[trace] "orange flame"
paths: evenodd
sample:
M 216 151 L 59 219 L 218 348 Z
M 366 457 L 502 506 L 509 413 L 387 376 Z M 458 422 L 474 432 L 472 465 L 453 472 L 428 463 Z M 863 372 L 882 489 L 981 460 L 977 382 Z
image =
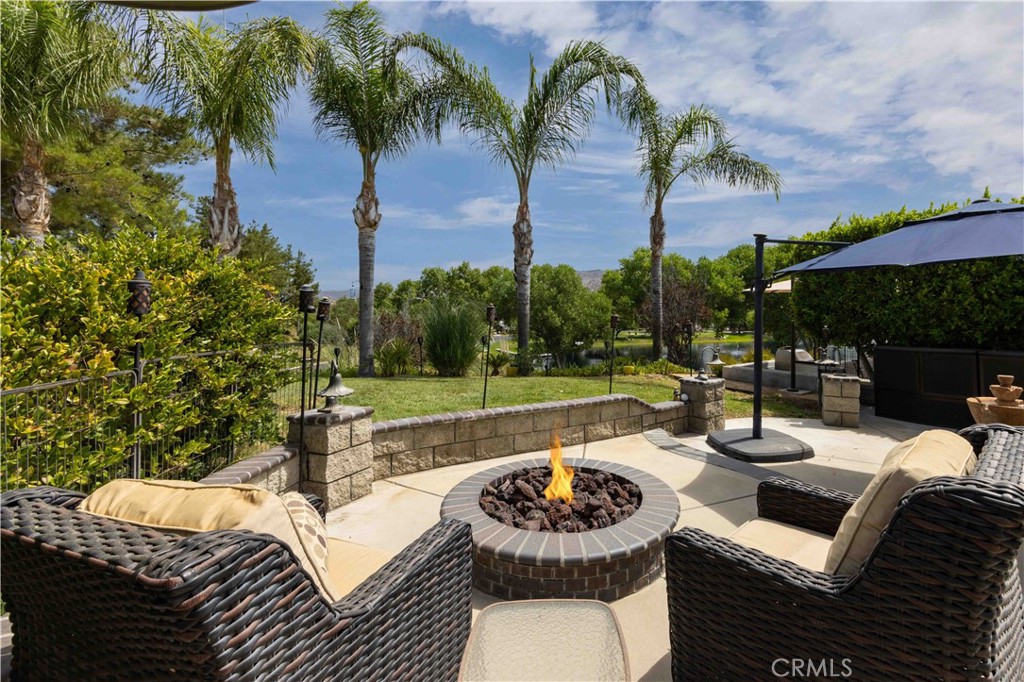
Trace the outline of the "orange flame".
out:
M 571 484 L 574 474 L 573 468 L 562 466 L 561 443 L 557 431 L 553 431 L 551 439 L 550 453 L 552 472 L 552 480 L 550 485 L 545 488 L 544 493 L 545 497 L 549 502 L 559 497 L 567 504 L 571 503 L 573 499 Z

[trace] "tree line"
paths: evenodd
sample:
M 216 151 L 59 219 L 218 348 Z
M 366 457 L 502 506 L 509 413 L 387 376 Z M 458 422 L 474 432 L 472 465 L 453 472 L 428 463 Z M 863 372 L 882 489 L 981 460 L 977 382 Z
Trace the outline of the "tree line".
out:
M 665 231 L 662 205 L 674 182 L 681 176 L 700 185 L 712 181 L 779 193 L 782 182 L 776 170 L 743 154 L 728 135 L 724 121 L 708 108 L 697 106 L 681 112 L 665 112 L 648 92 L 642 73 L 630 60 L 593 41 L 572 41 L 540 75 L 530 57 L 527 98 L 517 103 L 500 92 L 485 68 L 466 62 L 457 49 L 423 33 L 390 35 L 379 12 L 365 2 L 328 9 L 321 29 L 309 32 L 287 17 L 253 19 L 228 29 L 200 18 L 194 22 L 170 13 L 77 2 L 13 2 L 5 3 L 2 19 L 2 118 L 7 138 L 21 153 L 8 175 L 13 199 L 4 224 L 8 231 L 42 244 L 51 227 L 53 191 L 46 173 L 46 155 L 85 127 L 89 113 L 120 89 L 136 84 L 168 114 L 175 116 L 215 159 L 215 177 L 205 216 L 210 242 L 226 257 L 240 254 L 245 237 L 229 168 L 235 148 L 251 160 L 274 164 L 273 148 L 279 109 L 301 78 L 308 79 L 317 134 L 358 151 L 363 175 L 353 210 L 359 245 L 359 365 L 362 376 L 374 374 L 374 268 L 376 233 L 382 218 L 375 185 L 378 163 L 407 155 L 418 143 L 439 142 L 446 126 L 453 125 L 485 151 L 494 162 L 511 170 L 519 197 L 513 228 L 516 329 L 520 346 L 528 347 L 531 336 L 531 288 L 533 244 L 529 189 L 535 169 L 568 163 L 595 123 L 598 97 L 635 137 L 652 213 L 650 300 L 653 353 L 660 355 L 663 331 L 661 268 Z M 145 203 L 136 195 L 135 208 Z

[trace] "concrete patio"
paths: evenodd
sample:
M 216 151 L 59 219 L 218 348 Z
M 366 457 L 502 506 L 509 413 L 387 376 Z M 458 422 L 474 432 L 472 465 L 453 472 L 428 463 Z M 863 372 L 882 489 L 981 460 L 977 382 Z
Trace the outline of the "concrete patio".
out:
M 815 456 L 806 461 L 758 466 L 729 459 L 712 451 L 701 435 L 673 437 L 661 430 L 562 448 L 565 457 L 587 457 L 626 464 L 656 475 L 676 491 L 682 511 L 676 528 L 691 526 L 725 536 L 756 515 L 756 489 L 759 481 L 776 473 L 854 493 L 861 493 L 894 444 L 931 427 L 875 417 L 870 408 L 862 409 L 860 429 L 827 427 L 817 420 L 766 418 L 763 425 L 803 440 L 814 448 Z M 395 554 L 438 521 L 441 501 L 451 488 L 483 467 L 480 461 L 387 478 L 373 483 L 373 493 L 327 515 L 330 535 Z M 646 588 L 611 604 L 623 629 L 632 676 L 637 680 L 667 680 L 671 679 L 666 588 L 664 577 Z M 547 455 L 543 451 L 488 460 L 487 466 Z M 498 600 L 475 590 L 474 613 Z M 750 427 L 751 419 L 730 419 L 728 428 Z

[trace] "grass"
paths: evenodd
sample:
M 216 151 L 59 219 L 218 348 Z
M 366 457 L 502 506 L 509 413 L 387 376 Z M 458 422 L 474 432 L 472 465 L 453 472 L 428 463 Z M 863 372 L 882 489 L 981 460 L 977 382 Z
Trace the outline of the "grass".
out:
M 355 390 L 354 394 L 342 402 L 346 404 L 374 407 L 374 420 L 378 421 L 481 408 L 483 381 L 479 376 L 452 378 L 406 376 L 391 378 L 347 378 L 344 383 Z M 528 377 L 489 377 L 487 407 L 497 407 L 605 395 L 608 391 L 608 377 L 548 377 L 536 375 Z M 615 375 L 613 389 L 615 393 L 632 395 L 648 403 L 671 400 L 678 381 L 663 375 L 647 375 L 633 376 Z M 815 417 L 817 412 L 784 401 L 776 396 L 764 395 L 762 414 L 766 417 L 789 417 L 802 418 Z M 726 390 L 726 418 L 748 417 L 752 415 L 752 395 Z
M 740 344 L 749 343 L 753 343 L 754 338 L 752 333 L 745 333 L 727 334 L 722 337 L 715 337 L 712 332 L 707 332 L 694 336 L 694 344 L 714 344 L 735 343 Z
M 465 410 L 480 409 L 482 400 L 483 379 L 479 377 L 455 378 L 421 377 L 416 376 L 385 379 L 350 378 L 344 382 L 356 392 L 343 402 L 347 404 L 374 407 L 374 421 Z M 499 377 L 488 378 L 488 408 L 603 395 L 608 393 L 608 377 Z M 625 376 L 616 375 L 613 392 L 632 395 L 649 403 L 671 400 L 678 382 L 662 375 Z
M 788 402 L 774 395 L 764 394 L 762 398 L 762 417 L 774 417 L 812 419 L 820 418 L 820 413 L 815 409 L 799 404 Z M 753 416 L 753 395 L 736 391 L 726 390 L 725 395 L 725 411 L 727 419 L 749 417 Z

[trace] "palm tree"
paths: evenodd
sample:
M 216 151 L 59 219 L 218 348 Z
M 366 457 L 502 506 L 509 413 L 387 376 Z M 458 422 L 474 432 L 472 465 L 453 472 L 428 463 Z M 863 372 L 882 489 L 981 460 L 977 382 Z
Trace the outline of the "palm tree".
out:
M 641 159 L 640 174 L 646 177 L 645 205 L 653 207 L 650 224 L 651 272 L 650 279 L 652 350 L 654 359 L 661 357 L 663 342 L 663 307 L 662 262 L 666 230 L 663 212 L 664 203 L 675 181 L 684 176 L 701 187 L 710 181 L 720 181 L 732 186 L 748 187 L 756 191 L 772 191 L 778 200 L 782 184 L 781 175 L 765 163 L 756 161 L 740 151 L 727 135 L 726 125 L 716 113 L 704 106 L 694 106 L 682 113 L 664 114 L 655 100 L 646 92 L 635 90 L 622 102 L 623 115 L 638 132 L 638 148 Z
M 406 155 L 421 137 L 441 138 L 439 123 L 431 123 L 431 115 L 438 115 L 444 106 L 431 103 L 444 93 L 444 80 L 416 73 L 410 68 L 393 60 L 393 37 L 387 33 L 382 15 L 365 1 L 350 7 L 330 8 L 317 54 L 311 88 L 315 125 L 319 133 L 356 148 L 361 158 L 362 183 L 352 212 L 358 233 L 359 269 L 359 376 L 374 376 L 374 269 L 376 232 L 382 219 L 376 187 L 376 170 L 381 158 L 390 160 Z
M 529 204 L 529 187 L 535 168 L 539 164 L 554 168 L 573 157 L 577 148 L 589 134 L 596 112 L 595 97 L 602 88 L 609 109 L 618 104 L 621 96 L 623 76 L 631 79 L 636 90 L 643 91 L 643 78 L 636 66 L 627 60 L 610 52 L 599 42 L 584 41 L 569 43 L 554 60 L 539 82 L 531 55 L 529 85 L 525 102 L 520 107 L 499 92 L 490 79 L 487 70 L 467 65 L 458 53 L 425 36 L 406 34 L 397 42 L 396 52 L 410 47 L 422 50 L 449 79 L 450 97 L 438 118 L 451 118 L 488 153 L 492 161 L 511 168 L 516 180 L 519 201 L 513 229 L 514 243 L 514 271 L 516 283 L 518 347 L 525 352 L 530 340 L 530 278 L 533 253 L 532 225 Z M 527 353 L 520 353 L 520 367 L 526 372 L 529 368 Z
M 85 2 L 28 2 L 16 0 L 4 2 L 0 17 L 0 120 L 9 138 L 22 149 L 22 163 L 13 183 L 13 233 L 41 244 L 49 232 L 51 205 L 50 187 L 45 171 L 46 148 L 83 122 L 86 111 L 128 80 L 132 66 L 128 45 L 119 32 L 103 20 L 95 5 Z
M 190 119 L 194 134 L 211 145 L 215 156 L 216 173 L 208 220 L 211 244 L 220 246 L 222 255 L 235 256 L 241 248 L 242 232 L 236 195 L 230 176 L 233 143 L 249 160 L 266 162 L 275 169 L 273 147 L 278 120 L 278 110 L 296 84 L 300 73 L 311 69 L 314 43 L 303 28 L 290 18 L 274 17 L 250 20 L 229 31 L 200 17 L 197 22 L 181 21 L 169 15 L 151 16 L 150 22 L 160 37 L 163 47 L 159 63 L 152 67 L 151 91 L 162 97 L 169 109 Z

